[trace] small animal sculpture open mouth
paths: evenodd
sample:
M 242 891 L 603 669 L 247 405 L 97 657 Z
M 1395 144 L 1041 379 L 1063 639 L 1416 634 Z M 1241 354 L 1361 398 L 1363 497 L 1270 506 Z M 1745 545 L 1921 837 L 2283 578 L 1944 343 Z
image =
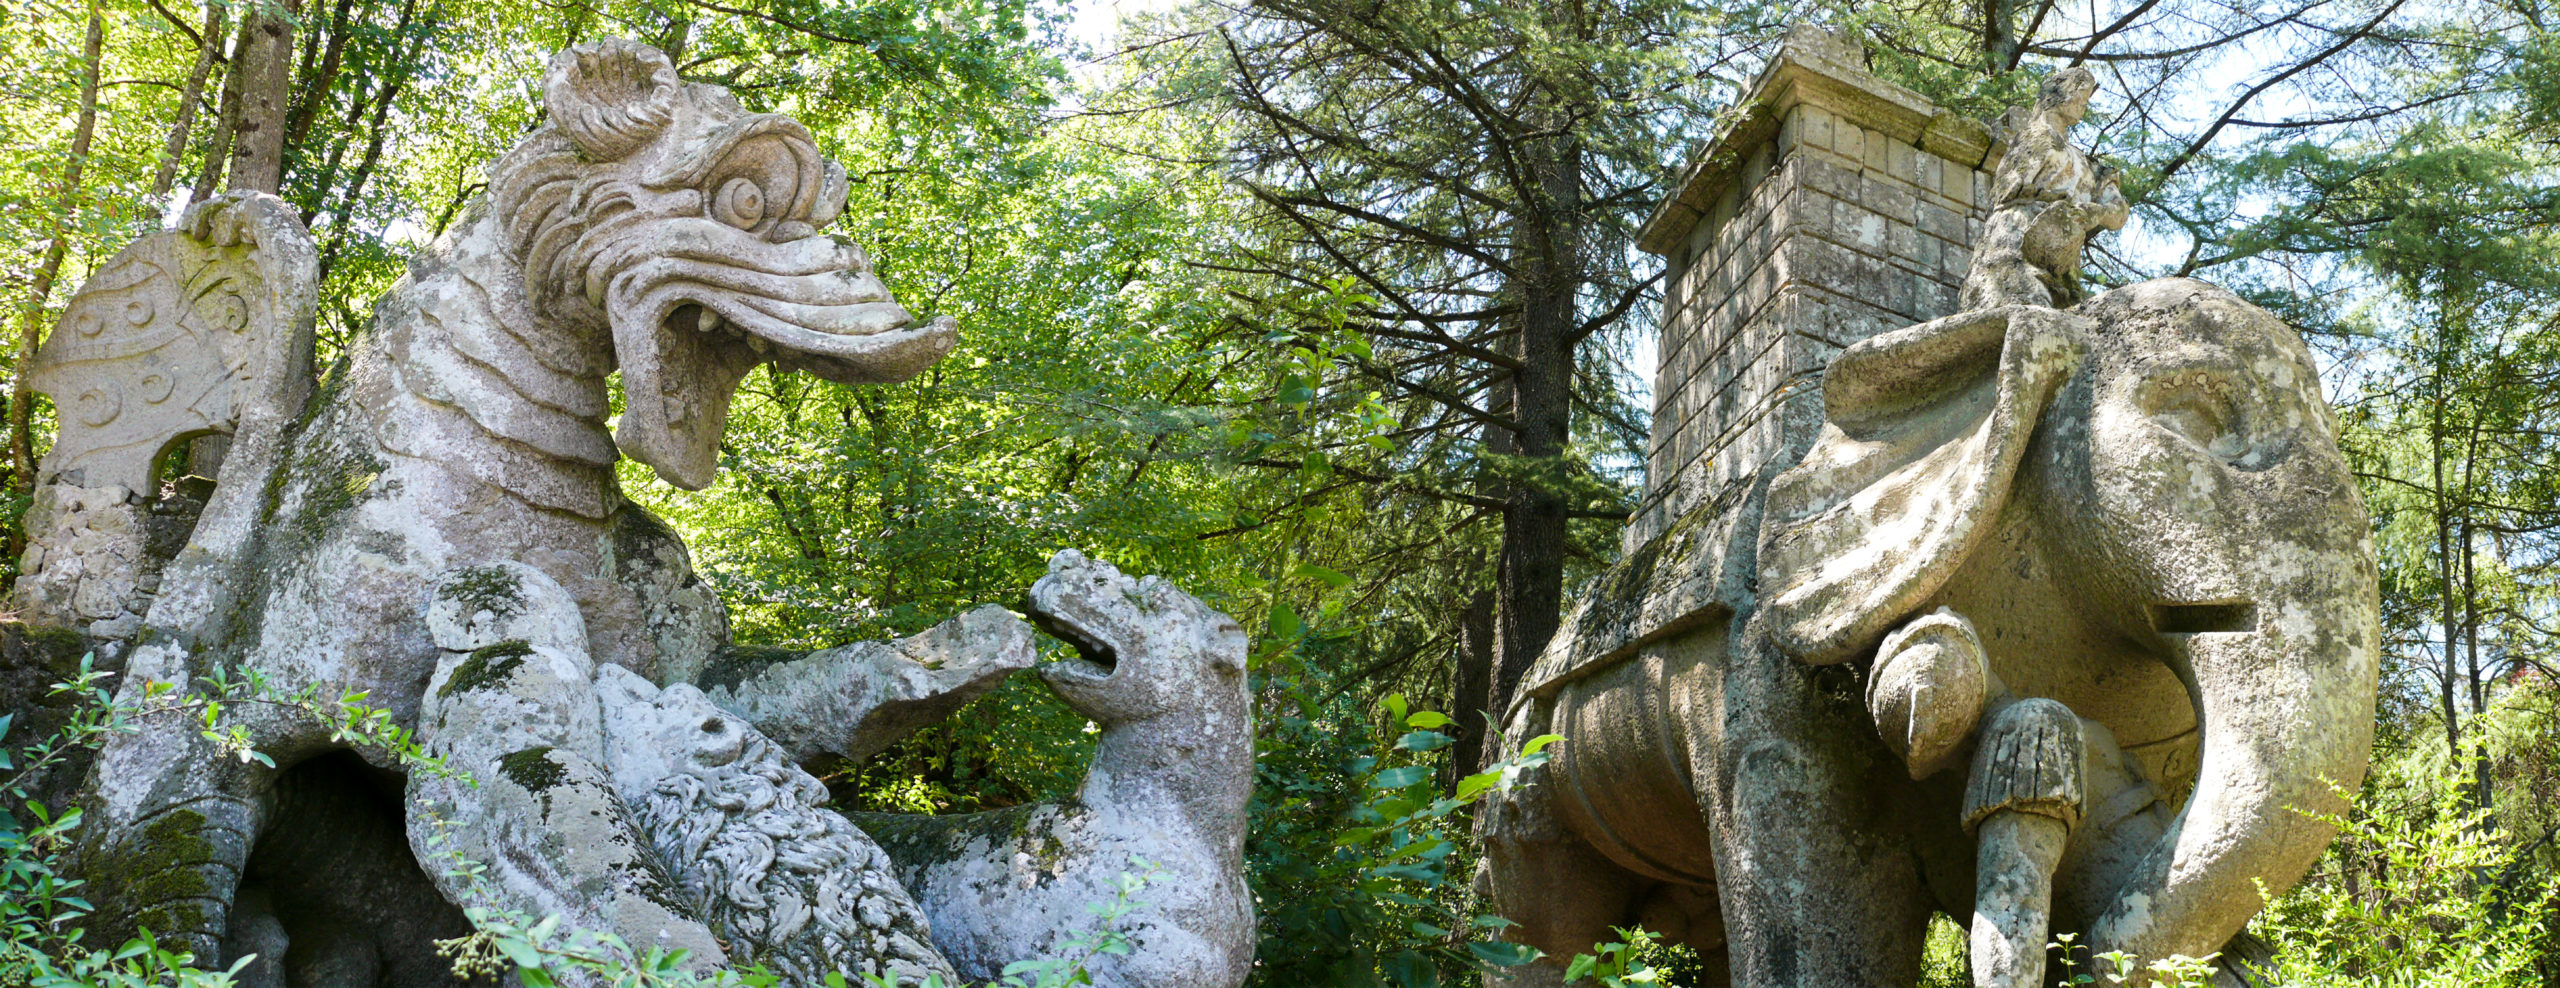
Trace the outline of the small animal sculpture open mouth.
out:
M 2258 630 L 2257 604 L 2248 600 L 2196 603 L 2155 603 L 2148 606 L 2150 620 L 2154 630 L 2163 634 L 2186 635 L 2206 633 L 2251 633 Z
M 1034 607 L 1029 609 L 1033 622 L 1043 631 L 1068 643 L 1077 653 L 1079 663 L 1093 667 L 1087 672 L 1105 678 L 1117 671 L 1118 655 L 1115 647 L 1098 635 L 1078 625 L 1069 616 L 1042 611 Z

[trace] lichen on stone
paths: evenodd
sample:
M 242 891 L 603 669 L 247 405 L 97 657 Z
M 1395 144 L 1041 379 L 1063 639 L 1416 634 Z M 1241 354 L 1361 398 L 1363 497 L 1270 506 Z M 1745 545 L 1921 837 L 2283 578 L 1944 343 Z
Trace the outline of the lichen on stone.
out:
M 715 652 L 696 679 L 696 686 L 707 691 L 734 689 L 769 666 L 798 659 L 807 654 L 801 651 L 777 647 L 733 644 L 723 647 Z

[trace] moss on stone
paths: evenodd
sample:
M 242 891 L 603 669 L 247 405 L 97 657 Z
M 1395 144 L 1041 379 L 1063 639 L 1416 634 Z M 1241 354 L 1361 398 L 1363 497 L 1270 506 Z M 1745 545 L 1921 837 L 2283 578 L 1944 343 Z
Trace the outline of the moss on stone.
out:
M 566 768 L 550 758 L 553 748 L 548 745 L 520 750 L 503 756 L 499 760 L 499 769 L 508 779 L 527 791 L 539 795 L 566 779 Z
M 980 813 L 933 815 L 847 811 L 837 811 L 872 838 L 902 870 L 957 859 L 982 838 L 994 845 L 1010 847 L 1031 857 L 1043 871 L 1056 872 L 1067 850 L 1052 834 L 1034 828 L 1043 810 L 1053 808 L 1040 803 L 1023 805 Z
M 33 654 L 49 672 L 66 675 L 77 671 L 80 661 L 92 651 L 91 640 L 76 630 L 66 628 L 17 624 Z
M 695 685 L 703 690 L 732 689 L 769 666 L 802 658 L 807 652 L 776 647 L 732 644 L 724 646 L 714 653 L 696 678 Z
M 127 921 L 120 933 L 146 928 L 165 937 L 210 931 L 206 904 L 215 896 L 202 867 L 216 860 L 216 843 L 206 835 L 207 819 L 200 813 L 186 808 L 163 813 L 117 853 L 98 863 L 89 877 L 103 900 L 123 905 Z
M 533 650 L 529 642 L 522 640 L 507 640 L 473 651 L 454 670 L 437 694 L 439 698 L 449 698 L 457 693 L 487 688 L 504 682 Z
M 464 605 L 465 613 L 484 609 L 503 615 L 517 614 L 524 602 L 520 576 L 512 570 L 498 565 L 465 569 L 446 581 L 438 590 L 439 599 L 456 601 Z
M 284 506 L 287 493 L 298 487 L 301 493 L 300 503 L 290 520 L 294 542 L 305 548 L 317 543 L 339 518 L 369 498 L 387 464 L 362 444 L 324 439 L 304 443 L 297 454 L 272 476 L 262 519 L 271 523 Z

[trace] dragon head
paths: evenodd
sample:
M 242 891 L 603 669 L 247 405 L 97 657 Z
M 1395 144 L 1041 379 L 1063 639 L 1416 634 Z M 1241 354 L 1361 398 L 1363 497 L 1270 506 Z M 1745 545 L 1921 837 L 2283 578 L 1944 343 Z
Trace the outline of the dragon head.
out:
M 886 291 L 864 251 L 848 239 L 818 232 L 842 213 L 849 189 L 844 168 L 822 156 L 807 129 L 786 115 L 746 111 L 723 87 L 683 83 L 663 53 L 632 41 L 606 39 L 581 43 L 554 57 L 543 90 L 549 119 L 491 170 L 491 195 L 523 270 L 527 300 L 543 320 L 609 330 L 627 401 L 614 438 L 621 450 L 679 487 L 696 490 L 710 483 L 733 389 L 749 370 L 765 360 L 848 384 L 907 380 L 950 351 L 957 326 L 948 316 L 921 323 Z

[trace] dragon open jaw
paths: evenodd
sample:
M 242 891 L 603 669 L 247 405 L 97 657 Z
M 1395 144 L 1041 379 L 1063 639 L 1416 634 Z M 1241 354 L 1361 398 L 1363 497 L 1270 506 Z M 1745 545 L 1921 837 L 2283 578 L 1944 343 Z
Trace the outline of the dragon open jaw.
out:
M 652 233 L 655 250 L 625 266 L 609 266 L 602 295 L 625 385 L 626 407 L 615 436 L 620 449 L 678 487 L 698 490 L 712 481 L 732 394 L 747 372 L 764 360 L 847 384 L 903 381 L 943 357 L 956 341 L 956 323 L 947 316 L 921 323 L 879 283 L 862 252 L 848 241 L 818 234 L 775 245 L 718 223 L 674 218 Z
M 849 240 L 818 232 L 842 215 L 850 188 L 843 168 L 825 157 L 809 130 L 785 114 L 749 112 L 722 88 L 684 83 L 664 54 L 638 43 L 607 39 L 558 56 L 544 87 L 548 123 L 492 170 L 492 197 L 524 266 L 526 291 L 538 311 L 586 327 L 600 314 L 609 327 L 626 401 L 615 444 L 680 488 L 699 489 L 713 480 L 730 398 L 744 374 L 765 360 L 848 384 L 904 381 L 948 353 L 956 338 L 956 323 L 946 318 L 919 323 L 878 280 L 869 257 Z

